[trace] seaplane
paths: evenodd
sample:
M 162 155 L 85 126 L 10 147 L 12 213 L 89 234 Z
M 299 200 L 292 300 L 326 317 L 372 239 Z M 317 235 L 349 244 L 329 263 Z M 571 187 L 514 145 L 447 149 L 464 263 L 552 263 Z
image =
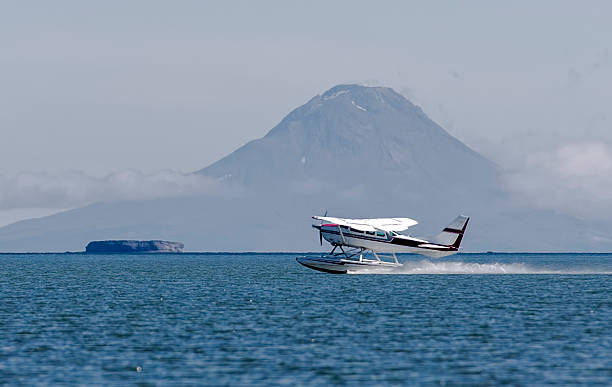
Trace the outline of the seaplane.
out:
M 297 262 L 306 267 L 323 272 L 338 274 L 344 274 L 352 272 L 376 269 L 392 269 L 402 266 L 395 253 L 414 253 L 423 255 L 433 258 L 440 258 L 457 253 L 467 227 L 470 218 L 463 215 L 457 217 L 437 235 L 427 239 L 414 237 L 400 233 L 417 224 L 417 221 L 409 218 L 382 218 L 356 219 L 329 217 L 325 215 L 311 217 L 321 223 L 311 225 L 319 231 L 319 239 L 322 246 L 323 238 L 332 245 L 332 249 L 329 254 L 320 256 L 301 256 L 296 258 Z

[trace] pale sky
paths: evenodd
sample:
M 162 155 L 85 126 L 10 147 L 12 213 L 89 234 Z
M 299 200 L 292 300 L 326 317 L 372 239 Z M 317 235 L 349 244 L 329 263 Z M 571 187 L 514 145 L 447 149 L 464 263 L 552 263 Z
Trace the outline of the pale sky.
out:
M 266 2 L 146 1 L 68 1 L 40 2 L 3 1 L 0 10 L 0 211 L 15 211 L 5 191 L 12 185 L 10 195 L 20 197 L 19 186 L 29 187 L 37 176 L 60 187 L 79 185 L 82 180 L 114 181 L 111 177 L 129 170 L 145 176 L 157 176 L 162 170 L 175 170 L 180 181 L 183 173 L 200 169 L 254 138 L 261 137 L 294 108 L 335 85 L 345 83 L 390 86 L 413 101 L 453 135 L 510 171 L 513 185 L 530 181 L 530 194 L 541 195 L 546 186 L 532 188 L 539 181 L 561 178 L 555 160 L 581 166 L 576 184 L 588 185 L 580 178 L 595 167 L 598 185 L 612 188 L 612 133 L 612 1 L 429 2 L 288 1 Z M 569 156 L 586 152 L 586 160 L 567 160 Z M 56 183 L 68 176 L 81 176 L 75 181 Z M 40 206 L 45 200 L 34 201 L 23 208 Z M 48 187 L 36 188 L 44 196 Z

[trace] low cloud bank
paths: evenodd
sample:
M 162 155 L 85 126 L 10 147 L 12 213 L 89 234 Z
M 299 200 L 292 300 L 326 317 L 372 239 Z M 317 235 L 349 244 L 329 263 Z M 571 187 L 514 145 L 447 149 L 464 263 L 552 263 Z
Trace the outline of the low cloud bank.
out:
M 0 176 L 0 226 L 22 219 L 47 215 L 57 211 L 78 207 L 101 201 L 149 199 L 226 193 L 219 182 L 201 175 L 167 170 L 149 173 L 132 170 L 126 170 L 99 177 L 90 176 L 83 172 L 72 172 L 61 174 L 35 173 L 22 173 L 12 176 Z M 608 220 L 612 210 L 612 144 L 600 141 L 585 141 L 567 144 L 548 150 L 532 151 L 520 161 L 513 160 L 511 168 L 506 168 L 504 175 L 505 186 L 517 202 L 524 206 L 551 210 L 585 219 Z M 304 187 L 299 186 L 299 191 L 304 193 Z
M 109 174 L 103 177 L 94 177 L 81 172 L 71 172 L 58 175 L 43 173 L 22 173 L 12 176 L 0 176 L 0 211 L 31 208 L 56 208 L 61 209 L 77 207 L 100 201 L 132 200 L 139 199 L 149 199 L 219 193 L 221 189 L 219 183 L 211 179 L 200 175 L 167 170 L 147 174 L 133 170 L 127 170 Z
M 520 165 L 506 173 L 505 182 L 508 189 L 524 204 L 568 214 L 582 218 L 599 219 L 608 219 L 612 211 L 612 146 L 604 142 L 593 141 L 568 144 L 549 151 L 536 152 L 526 157 Z

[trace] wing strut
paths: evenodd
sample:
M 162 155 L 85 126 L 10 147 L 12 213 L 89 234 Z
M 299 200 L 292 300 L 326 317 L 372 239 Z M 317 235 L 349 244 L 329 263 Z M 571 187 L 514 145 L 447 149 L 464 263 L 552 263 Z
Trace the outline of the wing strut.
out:
M 346 242 L 342 231 L 340 225 L 336 226 L 338 227 L 339 232 L 342 239 L 343 244 L 346 244 Z

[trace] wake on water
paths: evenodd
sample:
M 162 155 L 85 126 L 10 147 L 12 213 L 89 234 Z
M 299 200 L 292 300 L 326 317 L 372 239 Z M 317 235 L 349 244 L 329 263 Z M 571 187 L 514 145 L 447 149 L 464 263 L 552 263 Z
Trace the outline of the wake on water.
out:
M 462 274 L 467 275 L 480 274 L 484 274 L 488 275 L 493 274 L 612 274 L 611 272 L 605 272 L 598 270 L 556 270 L 536 267 L 521 263 L 473 263 L 458 261 L 440 261 L 420 260 L 422 261 L 404 262 L 401 267 L 389 268 L 377 268 L 361 270 L 353 272 L 349 271 L 348 274 L 394 274 L 398 275 L 405 274 Z

